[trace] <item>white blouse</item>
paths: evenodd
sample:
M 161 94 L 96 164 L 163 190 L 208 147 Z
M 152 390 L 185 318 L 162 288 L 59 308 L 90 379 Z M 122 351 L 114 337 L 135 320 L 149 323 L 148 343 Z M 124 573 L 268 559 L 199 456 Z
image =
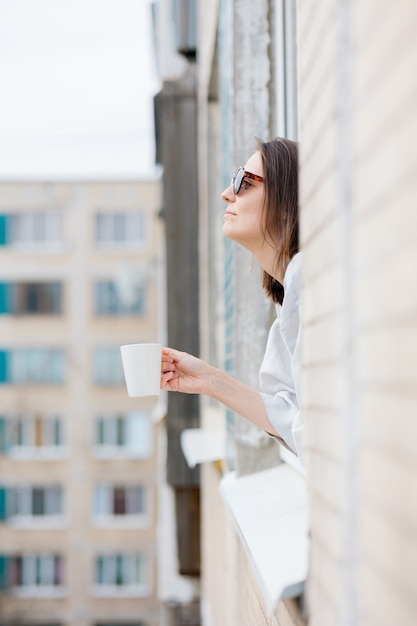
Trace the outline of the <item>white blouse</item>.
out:
M 284 298 L 282 306 L 276 305 L 277 317 L 270 329 L 265 353 L 260 372 L 260 383 L 261 393 L 269 420 L 279 434 L 280 440 L 302 460 L 302 446 L 301 439 L 303 427 L 303 420 L 300 410 L 301 339 L 301 313 L 300 309 L 301 275 L 301 253 L 297 253 L 291 260 L 287 268 L 284 279 Z

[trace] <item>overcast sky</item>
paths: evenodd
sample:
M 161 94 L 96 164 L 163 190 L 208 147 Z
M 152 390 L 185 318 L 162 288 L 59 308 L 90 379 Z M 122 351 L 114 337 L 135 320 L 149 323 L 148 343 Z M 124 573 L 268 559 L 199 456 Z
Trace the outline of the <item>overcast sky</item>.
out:
M 154 153 L 152 97 L 158 90 L 151 40 L 150 0 L 0 0 L 0 178 L 78 178 L 147 177 L 153 172 Z

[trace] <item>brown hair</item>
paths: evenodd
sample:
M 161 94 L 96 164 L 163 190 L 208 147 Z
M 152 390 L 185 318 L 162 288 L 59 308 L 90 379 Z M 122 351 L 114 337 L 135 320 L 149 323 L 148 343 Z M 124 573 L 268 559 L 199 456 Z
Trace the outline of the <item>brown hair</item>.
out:
M 265 239 L 271 241 L 276 248 L 276 268 L 279 275 L 284 275 L 289 262 L 299 249 L 298 167 L 298 143 L 285 138 L 276 138 L 268 142 L 257 141 L 257 146 L 262 158 L 265 184 L 265 192 L 263 210 L 263 232 Z M 284 293 L 284 288 L 282 284 L 265 271 L 262 273 L 262 285 L 269 297 L 276 303 L 282 304 Z

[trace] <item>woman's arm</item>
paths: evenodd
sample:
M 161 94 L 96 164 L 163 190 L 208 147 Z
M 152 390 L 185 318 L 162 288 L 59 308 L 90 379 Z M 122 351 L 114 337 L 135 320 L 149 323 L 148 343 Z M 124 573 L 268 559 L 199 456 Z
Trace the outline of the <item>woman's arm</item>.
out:
M 259 392 L 241 383 L 226 373 L 187 353 L 163 347 L 162 357 L 161 388 L 170 391 L 204 394 L 214 398 L 267 432 L 274 436 L 280 437 L 268 418 L 263 400 Z

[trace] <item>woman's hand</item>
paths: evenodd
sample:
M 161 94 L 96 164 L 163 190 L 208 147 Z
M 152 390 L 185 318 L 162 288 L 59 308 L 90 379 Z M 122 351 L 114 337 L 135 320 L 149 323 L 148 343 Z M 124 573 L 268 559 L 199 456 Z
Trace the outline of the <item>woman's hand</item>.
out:
M 187 393 L 206 393 L 210 372 L 212 367 L 202 360 L 187 353 L 169 348 L 162 348 L 161 376 L 161 389 Z
M 275 436 L 280 437 L 270 422 L 260 393 L 242 384 L 226 373 L 187 353 L 168 348 L 163 348 L 161 366 L 161 389 L 194 394 L 206 394 L 216 399 L 237 413 L 246 418 L 264 430 Z

